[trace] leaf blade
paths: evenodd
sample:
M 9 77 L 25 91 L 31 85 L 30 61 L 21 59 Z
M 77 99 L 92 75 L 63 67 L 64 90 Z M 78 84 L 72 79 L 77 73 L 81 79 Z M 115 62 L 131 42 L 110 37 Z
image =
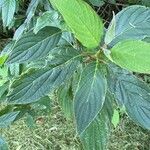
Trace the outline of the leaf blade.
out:
M 143 127 L 147 129 L 150 129 L 150 115 L 149 117 L 150 111 L 150 88 L 143 82 L 129 72 L 113 65 L 112 64 L 109 68 L 110 76 L 108 81 L 109 87 L 111 91 L 114 95 L 117 102 L 120 106 L 124 106 L 129 117 L 133 120 L 138 124 Z M 112 80 L 113 82 L 113 83 L 111 82 Z
M 70 83 L 71 82 L 67 83 L 63 86 L 60 87 L 57 92 L 59 105 L 60 105 L 66 118 L 69 119 L 71 119 L 73 116 L 73 95 Z
M 77 68 L 80 63 L 82 55 L 78 55 L 78 57 L 70 55 L 71 56 L 66 58 L 68 59 L 64 59 L 62 64 L 54 67 L 48 67 L 37 69 L 32 69 L 30 70 L 26 73 L 22 75 L 16 80 L 13 82 L 10 88 L 11 89 L 8 96 L 8 101 L 11 103 L 21 104 L 25 104 L 37 101 L 42 97 L 49 94 L 51 92 L 55 90 L 59 87 L 66 81 L 70 79 L 74 72 Z
M 95 63 L 91 63 L 86 66 L 81 75 L 80 81 L 79 81 L 77 89 L 75 94 L 74 101 L 74 105 L 75 117 L 77 125 L 77 130 L 80 135 L 89 125 L 94 119 L 97 115 L 101 109 L 103 105 L 105 99 L 106 89 L 107 84 L 105 78 L 102 73 L 99 67 L 100 67 L 99 64 L 94 62 Z
M 114 39 L 109 43 L 109 46 L 113 46 L 120 41 L 128 39 L 138 40 L 142 40 L 147 37 L 149 37 L 150 33 L 150 8 L 144 6 L 138 5 L 132 5 L 134 6 L 130 6 L 124 9 L 117 14 L 115 18 L 116 18 L 116 24 L 114 33 L 115 35 Z M 112 21 L 108 29 L 108 31 L 110 27 L 111 29 L 111 25 L 113 21 L 112 19 Z
M 19 113 L 20 112 L 13 112 L 0 116 L 0 128 L 4 128 L 11 124 L 15 119 Z
M 16 7 L 16 0 L 4 0 L 2 7 L 2 15 L 3 25 L 7 27 L 8 26 L 9 26 L 13 19 Z
M 112 97 L 111 97 L 110 93 L 107 93 L 105 102 L 103 107 L 101 111 L 93 121 L 90 125 L 80 137 L 81 140 L 83 144 L 84 148 L 84 149 L 89 150 L 103 150 L 107 149 L 108 141 L 109 141 L 109 137 L 111 129 L 111 121 L 113 113 L 112 101 Z
M 8 147 L 8 145 L 4 138 L 0 136 L 0 149 L 3 150 L 9 150 Z
M 50 0 L 50 1 L 59 11 L 62 15 L 67 24 L 71 29 L 75 36 L 85 47 L 90 48 L 94 48 L 98 46 L 102 37 L 103 33 L 103 26 L 102 22 L 99 17 L 91 7 L 85 2 L 81 0 Z
M 111 50 L 111 56 L 113 61 L 118 65 L 131 71 L 142 73 L 150 73 L 150 53 L 149 48 L 150 50 L 150 44 L 145 42 L 136 40 L 132 41 L 130 40 L 126 40 L 128 41 L 124 41 L 120 42 L 114 46 Z
M 23 104 L 34 102 L 38 100 L 39 98 L 43 97 L 53 91 L 61 85 L 64 81 L 68 80 L 75 70 L 78 64 L 78 61 L 74 61 L 64 66 L 61 66 L 53 68 L 44 68 L 36 70 L 34 69 L 30 70 L 27 74 L 25 74 L 20 78 L 13 83 L 11 87 L 12 90 L 8 97 L 8 100 L 10 103 Z
M 8 64 L 17 63 L 29 62 L 34 60 L 38 60 L 44 57 L 56 46 L 59 41 L 61 34 L 60 30 L 57 28 L 51 27 L 47 27 L 43 29 L 37 34 L 35 34 L 31 31 L 30 31 L 26 34 L 21 37 L 17 42 L 13 48 L 7 61 Z

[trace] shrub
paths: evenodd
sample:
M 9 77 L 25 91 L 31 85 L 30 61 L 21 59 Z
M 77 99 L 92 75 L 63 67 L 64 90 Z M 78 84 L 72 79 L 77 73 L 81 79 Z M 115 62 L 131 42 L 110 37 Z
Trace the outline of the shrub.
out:
M 0 4 L 2 12 L 2 18 L 4 29 L 16 29 L 13 38 L 4 49 L 1 53 L 0 58 L 0 74 L 1 78 L 0 85 L 0 93 L 1 101 L 7 105 L 0 112 L 0 127 L 6 127 L 26 114 L 31 112 L 38 104 L 46 107 L 48 111 L 50 99 L 49 95 L 54 92 L 58 98 L 60 104 L 67 118 L 74 119 L 78 135 L 86 150 L 96 149 L 94 150 L 106 149 L 111 129 L 111 124 L 117 125 L 118 119 L 118 112 L 116 109 L 116 104 L 120 108 L 124 108 L 126 112 L 133 121 L 144 128 L 150 129 L 150 88 L 140 79 L 133 74 L 134 72 L 150 74 L 150 46 L 149 42 L 150 32 L 150 10 L 148 7 L 137 5 L 127 7 L 114 16 L 109 26 L 106 30 L 102 20 L 88 3 L 82 0 L 52 0 L 48 1 L 36 0 L 31 0 L 26 12 L 26 6 L 21 1 L 11 0 L 1 0 Z M 100 6 L 109 1 L 103 1 L 89 0 L 90 3 L 96 6 Z M 19 18 L 19 13 L 22 13 L 22 19 Z M 114 0 L 108 2 L 115 4 Z

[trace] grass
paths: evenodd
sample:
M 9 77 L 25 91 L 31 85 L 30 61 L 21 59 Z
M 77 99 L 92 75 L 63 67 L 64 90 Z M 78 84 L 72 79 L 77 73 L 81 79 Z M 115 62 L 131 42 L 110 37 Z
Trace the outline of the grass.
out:
M 8 142 L 10 150 L 82 150 L 82 146 L 78 139 L 76 137 L 76 133 L 72 122 L 68 120 L 65 119 L 61 110 L 58 105 L 54 105 L 54 106 L 51 111 L 51 114 L 44 116 L 42 115 L 36 119 L 36 126 L 33 128 L 29 128 L 25 122 L 25 120 L 23 119 L 19 121 L 14 124 L 9 128 L 5 129 L 1 129 L 1 133 L 3 137 L 5 137 Z M 109 150 L 150 150 L 150 132 L 141 128 L 133 123 L 127 116 L 123 116 L 125 117 L 122 117 L 120 123 L 117 127 L 117 128 L 112 131 L 112 137 L 111 135 L 109 146 Z
M 23 119 L 17 122 L 13 125 L 10 128 L 1 130 L 2 135 L 6 138 L 10 147 L 10 150 L 80 150 L 80 145 L 79 141 L 75 138 L 75 131 L 73 127 L 73 123 L 71 121 L 67 121 L 63 116 L 62 112 L 58 106 L 56 106 L 50 111 L 52 111 L 50 115 L 42 116 L 41 116 L 36 119 L 36 126 L 33 128 L 29 128 L 25 122 L 25 120 Z
M 111 142 L 109 148 L 111 150 L 150 150 L 150 132 L 146 130 L 143 129 L 135 124 L 126 116 L 122 118 L 119 125 L 118 126 L 115 130 L 113 130 L 110 142 Z

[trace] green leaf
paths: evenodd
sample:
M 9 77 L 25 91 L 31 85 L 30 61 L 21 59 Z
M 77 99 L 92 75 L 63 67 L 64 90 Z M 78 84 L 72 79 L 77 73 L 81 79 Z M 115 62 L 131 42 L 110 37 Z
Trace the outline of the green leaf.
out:
M 125 68 L 131 71 L 142 73 L 150 73 L 150 43 L 147 43 L 142 41 L 134 40 L 136 41 L 131 41 L 127 40 L 129 41 L 124 41 L 120 42 L 114 46 L 111 50 L 111 55 L 112 59 L 115 63 L 123 68 Z
M 38 18 L 34 29 L 34 33 L 36 33 L 43 28 L 47 26 L 55 26 L 55 28 L 58 24 L 58 18 L 59 16 L 57 12 L 55 11 L 48 11 L 46 12 L 45 12 Z
M 115 15 L 113 12 L 113 18 L 108 29 L 107 30 L 105 36 L 105 44 L 108 45 L 115 37 L 115 32 L 116 22 Z
M 26 117 L 25 121 L 28 128 L 33 129 L 35 128 L 36 124 L 36 123 L 33 117 L 29 114 L 27 114 Z
M 150 1 L 148 0 L 141 0 L 142 5 L 144 5 L 150 7 Z
M 77 125 L 77 130 L 79 134 L 80 134 L 85 131 L 85 130 L 95 118 L 99 112 L 102 108 L 105 100 L 106 91 L 107 87 L 106 84 L 106 80 L 101 70 L 99 62 L 95 62 L 88 64 L 84 69 L 81 75 L 75 95 L 74 100 L 74 105 L 75 117 Z
M 38 111 L 40 111 L 41 109 L 43 115 L 44 113 L 47 114 L 50 112 L 51 108 L 51 98 L 50 100 L 49 96 L 44 96 L 46 97 L 43 97 L 39 100 L 38 101 L 31 104 L 32 109 L 37 112 Z
M 72 81 L 72 89 L 73 95 L 75 95 L 77 87 L 78 87 L 79 79 L 80 81 L 80 76 L 82 72 L 84 67 L 83 66 L 85 65 L 81 64 L 80 64 L 73 76 Z
M 71 29 L 75 36 L 85 47 L 90 48 L 94 48 L 98 46 L 101 40 L 103 33 L 103 25 L 101 20 L 94 10 L 85 2 L 82 0 L 50 0 L 50 1 L 59 11 L 62 15 L 67 24 Z
M 8 88 L 9 87 L 9 83 L 7 83 L 9 82 L 5 83 L 1 86 L 0 87 L 0 101 L 1 99 L 1 98 Z
M 32 23 L 31 22 L 32 20 L 30 19 L 32 19 L 34 15 L 38 5 L 41 0 L 31 0 L 31 1 L 26 12 L 26 18 L 23 24 L 19 26 L 17 30 L 16 30 L 14 35 L 13 40 L 19 40 L 24 32 L 28 29 L 32 29 L 30 27 Z M 34 26 L 33 24 L 32 27 Z
M 104 0 L 89 0 L 90 3 L 95 6 L 99 7 L 105 4 Z
M 70 83 L 71 82 L 67 83 L 59 88 L 58 92 L 57 90 L 58 100 L 59 104 L 62 109 L 64 114 L 67 119 L 69 119 L 73 117 L 73 94 L 72 89 Z
M 84 149 L 87 150 L 106 150 L 109 138 L 111 125 L 111 120 L 113 113 L 112 102 L 112 98 L 110 94 L 107 94 L 105 102 L 103 107 L 101 111 L 94 120 L 89 126 L 83 133 L 80 137 L 83 144 Z
M 35 12 L 38 5 L 41 0 L 31 0 L 31 1 L 28 8 L 26 13 L 27 17 L 26 21 L 24 21 L 28 23 L 26 24 L 28 24 L 34 15 Z
M 63 31 L 62 36 L 58 44 L 58 46 L 67 45 L 74 45 L 75 43 L 75 39 L 72 33 L 70 32 L 64 32 Z
M 1 108 L 0 111 L 0 116 L 2 116 L 15 111 L 16 112 L 14 109 L 14 106 L 12 105 L 6 105 L 6 106 Z
M 8 74 L 8 67 L 6 66 L 2 66 L 4 67 L 0 67 L 0 75 L 2 78 L 6 78 Z
M 25 69 L 38 68 L 42 68 L 47 65 L 47 59 L 43 58 L 43 59 L 35 61 L 32 62 L 27 64 L 25 67 Z
M 48 67 L 39 69 L 32 69 L 23 75 L 17 80 L 14 81 L 11 86 L 11 91 L 8 97 L 8 101 L 12 103 L 20 104 L 24 104 L 33 102 L 37 101 L 42 97 L 43 97 L 53 91 L 60 86 L 67 80 L 70 78 L 76 69 L 79 63 L 79 62 L 77 59 L 73 61 L 71 59 L 66 62 L 66 63 L 56 67 L 52 68 Z
M 128 39 L 134 39 L 141 40 L 145 38 L 146 37 L 150 37 L 150 8 L 148 8 L 144 6 L 137 5 L 133 5 L 126 8 L 119 12 L 116 16 L 116 22 L 115 33 L 115 37 L 110 44 L 111 47 L 120 41 Z M 113 23 L 110 23 L 110 27 L 107 29 L 111 28 L 111 24 Z
M 47 27 L 43 29 L 37 34 L 34 34 L 33 31 L 30 31 L 22 36 L 16 43 L 11 52 L 9 57 L 7 61 L 8 64 L 17 63 L 21 63 L 33 61 L 38 60 L 46 56 L 52 49 L 56 47 L 56 46 L 59 41 L 61 34 L 60 30 L 57 28 L 51 27 Z
M 0 128 L 4 128 L 10 125 L 15 119 L 19 113 L 20 112 L 13 112 L 0 116 Z
M 51 65 L 57 65 L 62 64 L 69 60 L 70 58 L 74 58 L 74 59 L 81 56 L 81 52 L 80 51 L 76 49 L 71 46 L 61 46 L 57 47 L 51 52 L 49 58 L 50 56 L 49 63 Z
M 108 81 L 111 92 L 115 94 L 114 95 L 118 104 L 122 105 L 125 107 L 126 111 L 131 118 L 138 124 L 145 128 L 150 129 L 150 87 L 133 75 L 127 71 L 122 69 L 115 66 L 115 67 L 111 65 L 109 68 L 109 72 L 110 74 L 109 79 Z
M 10 55 L 9 54 L 11 51 L 13 47 L 15 42 L 13 41 L 12 41 L 8 43 L 4 48 L 1 53 L 2 56 L 6 55 Z
M 2 66 L 5 62 L 8 57 L 8 55 L 3 55 L 1 56 L 0 57 L 0 66 Z
M 8 149 L 8 145 L 5 140 L 5 139 L 0 136 L 0 150 L 10 150 Z
M 5 26 L 9 26 L 13 19 L 16 7 L 16 0 L 1 0 L 5 2 L 3 2 L 2 11 L 2 15 L 3 25 Z
M 14 34 L 13 39 L 14 41 L 18 41 L 21 37 L 26 28 L 26 24 L 24 22 L 22 25 L 17 28 Z
M 0 9 L 1 9 L 5 2 L 5 0 L 1 0 L 0 3 Z
M 115 129 L 119 123 L 120 120 L 119 113 L 115 108 L 112 119 L 112 124 L 114 125 Z
M 9 67 L 10 74 L 13 76 L 18 76 L 20 73 L 20 65 L 17 63 L 13 63 L 15 64 L 10 64 Z

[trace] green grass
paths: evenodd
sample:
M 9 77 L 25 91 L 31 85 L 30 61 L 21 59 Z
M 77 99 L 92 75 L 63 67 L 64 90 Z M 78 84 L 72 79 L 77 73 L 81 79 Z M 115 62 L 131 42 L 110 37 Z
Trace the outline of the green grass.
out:
M 37 118 L 36 122 L 36 126 L 33 128 L 29 128 L 23 119 L 17 122 L 13 125 L 10 128 L 1 130 L 2 134 L 6 139 L 7 140 L 10 147 L 10 150 L 74 150 L 79 149 L 79 144 L 75 137 L 75 131 L 74 131 L 72 122 L 68 121 L 67 122 L 60 111 L 59 107 L 54 107 L 52 110 L 52 114 L 45 116 L 41 116 Z
M 133 123 L 133 121 L 131 120 L 126 116 L 122 118 L 119 125 L 118 126 L 115 130 L 113 130 L 110 142 L 111 142 L 109 148 L 110 146 L 110 150 L 150 150 L 150 132 L 147 130 L 145 130 L 142 128 Z
M 33 128 L 29 128 L 25 122 L 24 119 L 22 119 L 14 124 L 9 128 L 5 129 L 1 129 L 1 133 L 3 137 L 5 137 L 8 142 L 10 149 L 11 150 L 82 150 L 82 146 L 81 144 L 76 137 L 76 133 L 72 122 L 65 119 L 60 109 L 57 105 L 54 105 L 54 106 L 51 111 L 51 114 L 44 116 L 42 115 L 36 119 L 36 126 Z M 113 130 L 109 145 L 109 150 L 150 150 L 150 132 L 147 131 L 136 125 L 126 116 L 125 116 L 121 119 L 120 123 L 115 130 Z

